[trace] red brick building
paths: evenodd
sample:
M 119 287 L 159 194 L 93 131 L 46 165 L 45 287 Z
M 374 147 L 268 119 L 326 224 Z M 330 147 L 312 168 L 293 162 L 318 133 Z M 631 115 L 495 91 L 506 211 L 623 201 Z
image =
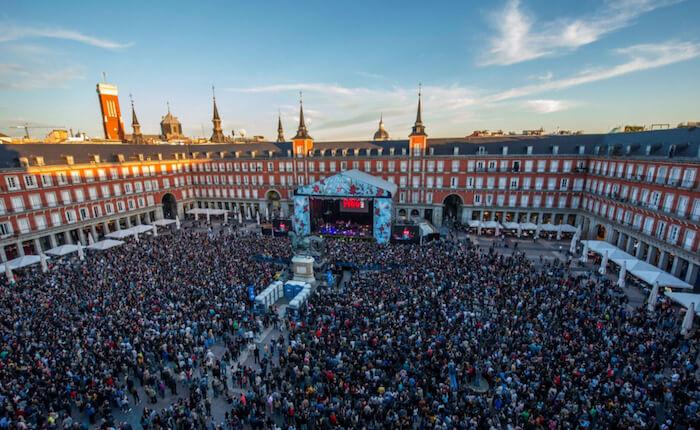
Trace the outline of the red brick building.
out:
M 290 217 L 294 188 L 352 168 L 383 178 L 398 185 L 395 216 L 420 216 L 439 226 L 449 217 L 465 223 L 473 219 L 581 225 L 584 238 L 602 238 L 694 285 L 698 285 L 700 230 L 700 192 L 698 174 L 700 167 L 700 130 L 678 129 L 649 132 L 615 134 L 428 138 L 419 107 L 416 121 L 407 140 L 374 140 L 351 142 L 315 142 L 302 121 L 293 142 L 267 142 L 244 144 L 212 144 L 191 146 L 115 144 L 0 145 L 0 256 L 4 260 L 20 254 L 37 252 L 67 242 L 86 241 L 86 232 L 98 238 L 113 230 L 165 217 L 173 218 L 194 207 L 218 208 L 241 213 L 244 219 L 277 215 Z

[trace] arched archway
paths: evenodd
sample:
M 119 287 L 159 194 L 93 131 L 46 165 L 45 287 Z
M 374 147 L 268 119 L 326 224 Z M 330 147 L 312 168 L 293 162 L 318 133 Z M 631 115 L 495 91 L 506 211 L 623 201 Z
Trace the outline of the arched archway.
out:
M 444 218 L 448 219 L 452 219 L 458 221 L 461 219 L 461 214 L 463 202 L 462 198 L 458 195 L 454 194 L 450 194 L 445 198 L 443 202 L 444 208 Z
M 161 203 L 162 203 L 163 214 L 164 218 L 169 219 L 175 219 L 177 215 L 177 203 L 176 199 L 173 194 L 167 193 L 163 195 Z
M 280 214 L 281 204 L 281 197 L 279 193 L 275 190 L 269 190 L 266 194 L 266 201 L 267 211 L 266 215 L 274 218 L 278 218 Z
M 607 233 L 606 228 L 603 224 L 598 224 L 595 231 L 596 235 L 596 240 L 605 240 L 606 236 Z
M 415 217 L 419 216 L 419 212 L 418 209 L 412 209 L 410 213 L 411 217 Z
M 405 219 L 407 212 L 406 214 L 406 209 L 402 209 L 404 208 L 400 209 L 399 209 L 398 213 L 399 217 L 404 217 Z

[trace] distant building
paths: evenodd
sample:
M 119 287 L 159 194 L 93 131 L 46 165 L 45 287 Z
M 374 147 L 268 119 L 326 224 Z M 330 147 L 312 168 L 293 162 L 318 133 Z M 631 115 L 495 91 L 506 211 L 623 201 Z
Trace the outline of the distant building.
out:
M 177 117 L 173 116 L 170 111 L 170 107 L 168 103 L 168 110 L 167 114 L 163 117 L 160 123 L 161 131 L 161 139 L 166 141 L 181 140 L 186 139 L 182 132 L 182 127 Z
M 70 136 L 67 130 L 63 129 L 55 129 L 48 133 L 45 139 L 45 143 L 60 143 L 68 141 Z

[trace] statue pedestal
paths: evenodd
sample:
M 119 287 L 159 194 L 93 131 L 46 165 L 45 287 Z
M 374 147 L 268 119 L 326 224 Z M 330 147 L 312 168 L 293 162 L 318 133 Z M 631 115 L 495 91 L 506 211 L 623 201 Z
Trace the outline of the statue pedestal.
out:
M 315 285 L 314 268 L 314 258 L 307 256 L 294 256 L 292 260 L 293 281 L 298 281 L 305 282 L 310 284 Z

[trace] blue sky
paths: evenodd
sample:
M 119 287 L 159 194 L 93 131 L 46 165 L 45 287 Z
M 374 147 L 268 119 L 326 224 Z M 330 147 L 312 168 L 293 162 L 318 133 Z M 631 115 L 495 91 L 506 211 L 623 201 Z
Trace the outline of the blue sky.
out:
M 370 138 L 381 112 L 390 135 L 405 138 L 414 119 L 418 83 L 422 81 L 426 130 L 433 137 L 464 136 L 476 129 L 520 130 L 533 128 L 607 131 L 620 124 L 672 123 L 699 119 L 700 31 L 697 22 L 699 0 L 606 0 L 568 1 L 520 0 L 427 2 L 423 1 L 295 1 L 121 2 L 43 1 L 3 0 L 0 15 L 0 132 L 17 135 L 22 131 L 7 128 L 20 123 L 70 127 L 99 137 L 101 129 L 95 86 L 104 70 L 109 81 L 119 85 L 123 117 L 130 126 L 128 93 L 133 94 L 144 133 L 156 133 L 168 100 L 188 135 L 211 135 L 211 88 L 214 84 L 225 131 L 245 129 L 249 133 L 275 137 L 277 111 L 281 111 L 287 137 L 293 135 L 297 119 L 298 92 L 303 89 L 305 110 L 311 134 L 318 140 Z

